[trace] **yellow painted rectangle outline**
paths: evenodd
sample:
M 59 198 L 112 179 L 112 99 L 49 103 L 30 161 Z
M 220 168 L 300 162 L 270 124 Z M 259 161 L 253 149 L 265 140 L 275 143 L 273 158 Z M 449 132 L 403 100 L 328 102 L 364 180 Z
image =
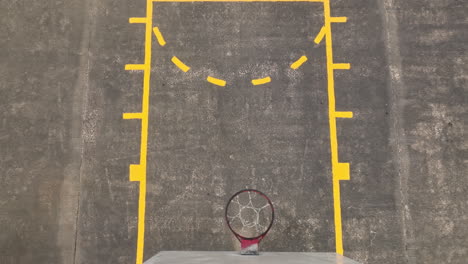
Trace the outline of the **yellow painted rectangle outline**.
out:
M 341 23 L 346 22 L 346 18 L 340 17 L 331 17 L 330 6 L 330 0 L 146 0 L 147 4 L 146 17 L 130 19 L 130 23 L 146 23 L 145 36 L 145 62 L 143 67 L 144 73 L 141 120 L 142 119 L 140 153 L 140 164 L 132 164 L 130 174 L 131 180 L 140 181 L 139 196 L 138 221 L 138 230 L 136 260 L 137 264 L 143 264 L 144 234 L 145 228 L 146 188 L 147 154 L 148 126 L 149 102 L 150 77 L 152 44 L 152 26 L 153 2 L 322 2 L 324 5 L 324 11 L 325 23 L 320 38 L 326 37 L 326 51 L 327 69 L 329 112 L 330 141 L 333 181 L 334 215 L 336 253 L 343 255 L 342 230 L 340 187 L 339 181 L 349 179 L 349 163 L 338 163 L 338 147 L 336 127 L 336 113 L 335 106 L 334 69 L 349 69 L 348 65 L 334 65 L 333 60 L 333 52 L 331 23 Z M 315 38 L 316 42 L 320 39 Z

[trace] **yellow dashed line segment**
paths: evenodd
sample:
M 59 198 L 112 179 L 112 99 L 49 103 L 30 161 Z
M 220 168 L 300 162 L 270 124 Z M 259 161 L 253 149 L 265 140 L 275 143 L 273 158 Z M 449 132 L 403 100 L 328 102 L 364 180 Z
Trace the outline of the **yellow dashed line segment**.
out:
M 180 60 L 175 56 L 173 56 L 171 60 L 175 65 L 183 71 L 186 72 L 190 69 L 190 67 L 186 65 Z
M 153 30 L 154 33 L 160 46 L 165 46 L 166 44 L 166 42 L 163 36 L 158 27 L 154 27 Z
M 207 77 L 207 81 L 213 84 L 224 87 L 225 85 L 226 87 L 226 81 L 209 76 Z
M 298 69 L 302 64 L 308 60 L 309 59 L 305 56 L 301 56 L 298 60 L 293 63 L 292 63 L 290 67 L 293 69 Z
M 266 78 L 256 79 L 252 80 L 252 84 L 254 85 L 258 85 L 265 84 L 271 82 L 271 78 L 269 77 L 264 77 Z
M 325 26 L 323 26 L 318 34 L 314 40 L 315 43 L 318 44 L 322 41 L 325 35 L 326 31 L 326 30 Z

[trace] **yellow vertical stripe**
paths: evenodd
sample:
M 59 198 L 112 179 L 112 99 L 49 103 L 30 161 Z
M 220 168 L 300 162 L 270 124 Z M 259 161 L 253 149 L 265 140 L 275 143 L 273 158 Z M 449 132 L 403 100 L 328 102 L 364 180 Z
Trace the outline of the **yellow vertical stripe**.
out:
M 335 99 L 334 76 L 333 50 L 331 25 L 332 21 L 330 11 L 330 0 L 324 0 L 324 8 L 325 24 L 324 26 L 326 41 L 327 77 L 329 111 L 330 140 L 332 169 L 333 199 L 334 203 L 335 242 L 336 248 L 336 253 L 343 255 L 344 251 L 343 247 L 342 230 L 341 202 L 340 187 L 340 173 L 343 167 L 339 167 L 338 158 L 338 147 L 336 125 L 335 109 L 336 109 Z

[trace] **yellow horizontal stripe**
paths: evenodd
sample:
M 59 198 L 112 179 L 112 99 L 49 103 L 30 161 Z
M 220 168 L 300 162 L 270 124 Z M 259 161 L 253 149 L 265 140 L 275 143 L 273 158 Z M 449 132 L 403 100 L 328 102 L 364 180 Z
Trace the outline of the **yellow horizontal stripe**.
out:
M 330 20 L 331 22 L 336 23 L 343 23 L 347 22 L 347 17 L 331 17 Z
M 142 113 L 124 113 L 123 115 L 123 119 L 142 119 L 143 115 Z
M 190 67 L 186 65 L 175 56 L 173 56 L 171 60 L 173 63 L 183 71 L 186 72 L 190 69 Z
M 125 70 L 143 70 L 145 69 L 145 65 L 143 64 L 126 64 L 125 66 Z
M 255 85 L 259 85 L 271 82 L 271 78 L 270 77 L 266 77 L 261 79 L 256 79 L 252 80 L 252 84 Z
M 339 111 L 335 112 L 335 117 L 340 118 L 352 118 L 353 116 L 353 112 L 342 112 Z
M 219 79 L 209 76 L 207 77 L 207 81 L 211 83 L 219 86 L 223 86 L 223 88 L 226 84 L 226 81 Z
M 298 69 L 302 64 L 308 60 L 306 56 L 301 56 L 299 59 L 292 64 L 291 65 L 290 67 L 293 69 Z
M 159 44 L 161 45 L 159 46 L 165 46 L 166 44 L 165 40 L 163 36 L 158 27 L 154 27 L 153 30 L 154 33 L 157 39 Z
M 349 63 L 340 63 L 338 64 L 334 64 L 332 65 L 333 69 L 349 70 L 351 67 Z
M 129 18 L 129 23 L 146 23 L 146 18 L 144 17 L 133 17 Z

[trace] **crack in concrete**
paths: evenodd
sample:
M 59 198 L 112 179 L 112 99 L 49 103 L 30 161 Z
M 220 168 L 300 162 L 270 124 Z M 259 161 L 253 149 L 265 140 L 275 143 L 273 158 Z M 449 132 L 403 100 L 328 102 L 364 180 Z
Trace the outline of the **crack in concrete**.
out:
M 410 171 L 410 167 L 409 154 L 407 149 L 406 136 L 404 129 L 404 122 L 403 113 L 405 106 L 406 88 L 402 79 L 402 66 L 398 33 L 399 32 L 397 15 L 394 10 L 394 0 L 380 0 L 378 5 L 383 18 L 384 37 L 389 70 L 389 77 L 387 86 L 389 97 L 390 116 L 389 121 L 389 141 L 392 151 L 392 155 L 395 162 L 395 168 L 398 172 L 396 193 L 397 207 L 401 217 L 402 235 L 402 250 L 406 263 L 415 263 L 414 254 L 409 246 L 414 242 L 414 236 L 413 223 L 409 206 L 408 189 L 408 182 Z
M 71 151 L 70 162 L 64 170 L 64 181 L 61 190 L 60 198 L 59 223 L 58 241 L 62 263 L 76 263 L 77 255 L 77 247 L 79 239 L 78 227 L 80 207 L 82 176 L 83 172 L 84 144 L 84 130 L 83 125 L 86 115 L 86 107 L 88 99 L 90 63 L 90 43 L 91 35 L 94 33 L 92 29 L 95 25 L 96 15 L 96 9 L 94 1 L 86 0 L 84 4 L 83 20 L 84 22 L 81 37 L 81 41 L 78 55 L 79 57 L 78 76 L 74 85 L 73 92 L 73 101 L 71 117 L 71 141 L 70 145 Z M 74 240 L 69 239 L 72 232 L 74 236 Z

